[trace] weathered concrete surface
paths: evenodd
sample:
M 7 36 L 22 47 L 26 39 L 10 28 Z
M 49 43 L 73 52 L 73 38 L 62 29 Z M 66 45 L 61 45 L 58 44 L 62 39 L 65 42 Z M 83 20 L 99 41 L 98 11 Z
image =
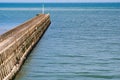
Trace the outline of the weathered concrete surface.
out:
M 0 35 L 0 80 L 8 80 L 12 79 L 19 70 L 23 63 L 26 58 L 26 57 L 30 51 L 34 46 L 37 42 L 42 36 L 50 24 L 51 23 L 49 14 L 41 14 L 39 15 L 38 15 L 34 18 L 13 29 L 7 32 L 2 35 Z

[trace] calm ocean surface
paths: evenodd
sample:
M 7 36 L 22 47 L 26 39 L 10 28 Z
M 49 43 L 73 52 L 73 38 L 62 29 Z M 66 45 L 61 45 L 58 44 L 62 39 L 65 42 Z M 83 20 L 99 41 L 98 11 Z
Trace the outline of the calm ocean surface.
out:
M 70 7 L 65 6 L 63 7 L 47 7 L 46 12 L 47 13 L 49 12 L 51 16 L 51 22 L 52 22 L 45 34 L 34 49 L 33 50 L 26 61 L 21 70 L 16 77 L 15 80 L 120 80 L 120 3 L 113 4 L 113 3 L 109 4 L 105 3 L 103 6 L 99 4 L 93 4 L 97 6 L 88 5 L 90 4 L 83 4 L 88 6 L 87 7 L 75 6 L 73 8 L 71 4 L 69 4 Z M 4 6 L 0 6 L 0 34 L 1 34 L 10 29 L 16 26 L 33 17 L 38 13 L 41 13 L 41 8 L 37 7 L 29 7 L 21 8 L 17 6 L 19 5 L 12 7 L 9 8 L 8 4 L 6 8 L 4 4 Z M 60 3 L 59 6 L 63 6 Z

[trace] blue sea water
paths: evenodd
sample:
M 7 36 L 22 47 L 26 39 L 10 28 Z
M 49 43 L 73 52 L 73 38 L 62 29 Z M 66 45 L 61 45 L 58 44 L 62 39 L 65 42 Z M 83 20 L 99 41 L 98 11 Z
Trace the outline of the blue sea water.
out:
M 88 7 L 86 8 L 93 7 L 97 7 L 95 8 L 100 7 L 104 7 L 105 9 L 105 7 L 109 8 L 113 7 L 116 8 L 120 8 L 120 3 L 44 3 L 45 7 L 82 7 L 83 8 Z M 0 7 L 4 7 L 2 8 L 7 7 L 12 8 L 16 7 L 19 8 L 23 7 L 21 8 L 25 8 L 30 7 L 28 8 L 33 7 L 31 8 L 35 7 L 33 8 L 37 7 L 41 7 L 42 5 L 42 3 L 0 3 Z
M 120 80 L 120 47 L 120 7 L 119 3 L 104 3 L 104 5 L 110 5 L 108 6 L 98 5 L 99 7 L 100 6 L 98 9 L 97 5 L 98 4 L 93 4 L 96 5 L 96 6 L 92 6 L 92 5 L 87 3 L 88 4 L 81 4 L 86 6 L 83 7 L 82 7 L 77 4 L 72 4 L 74 5 L 69 4 L 63 6 L 65 7 L 60 7 L 60 4 L 57 8 L 55 7 L 47 7 L 45 13 L 50 13 L 52 23 L 42 38 L 33 50 L 26 61 L 21 70 L 16 77 L 15 80 Z M 26 7 L 10 7 L 8 10 L 8 6 L 6 7 L 1 7 L 0 10 L 0 33 L 2 33 L 16 26 L 33 17 L 38 13 L 41 13 L 41 8 L 37 7 Z M 77 8 L 73 6 L 78 5 Z M 85 7 L 87 6 L 90 6 L 86 8 Z M 67 7 L 67 5 L 69 6 L 71 7 Z

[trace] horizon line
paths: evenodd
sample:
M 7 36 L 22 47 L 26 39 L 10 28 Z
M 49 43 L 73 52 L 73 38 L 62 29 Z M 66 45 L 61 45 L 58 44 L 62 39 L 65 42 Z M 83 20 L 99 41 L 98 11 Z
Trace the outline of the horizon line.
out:
M 120 3 L 120 2 L 43 2 L 46 3 Z M 0 2 L 1 3 L 44 3 L 42 2 Z

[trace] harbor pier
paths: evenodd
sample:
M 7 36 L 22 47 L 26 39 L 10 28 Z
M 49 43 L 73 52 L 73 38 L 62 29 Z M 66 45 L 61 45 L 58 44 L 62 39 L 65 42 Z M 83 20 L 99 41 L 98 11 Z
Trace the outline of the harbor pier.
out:
M 49 26 L 51 22 L 50 19 L 50 15 L 48 14 L 39 14 L 37 15 L 33 18 L 22 24 L 12 29 L 1 35 L 0 36 L 0 80 L 9 80 L 13 79 L 13 76 L 14 78 L 16 74 L 20 69 L 30 52 L 34 47 L 36 44 L 40 39 Z

